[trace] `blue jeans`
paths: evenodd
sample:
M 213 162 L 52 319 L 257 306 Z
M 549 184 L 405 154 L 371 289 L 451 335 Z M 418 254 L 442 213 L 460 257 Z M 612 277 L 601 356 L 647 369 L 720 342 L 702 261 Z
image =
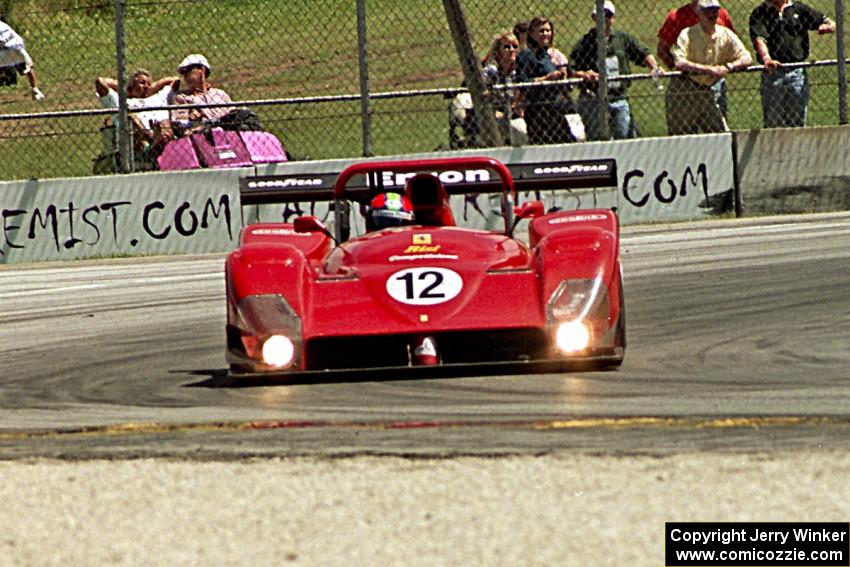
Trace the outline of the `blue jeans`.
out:
M 608 103 L 608 118 L 609 132 L 612 139 L 628 139 L 637 137 L 636 127 L 631 112 L 629 103 L 627 99 L 621 99 Z M 599 117 L 599 100 L 593 93 L 582 92 L 578 101 L 578 109 L 585 127 L 588 140 L 603 140 L 602 129 Z
M 764 124 L 764 128 L 789 127 L 804 127 L 806 122 L 809 91 L 806 69 L 802 68 L 784 70 L 780 68 L 770 73 L 762 72 L 760 89 Z
M 726 83 L 726 79 L 722 79 L 714 84 L 712 88 L 715 97 L 715 101 L 725 120 L 726 116 L 727 118 L 728 104 Z

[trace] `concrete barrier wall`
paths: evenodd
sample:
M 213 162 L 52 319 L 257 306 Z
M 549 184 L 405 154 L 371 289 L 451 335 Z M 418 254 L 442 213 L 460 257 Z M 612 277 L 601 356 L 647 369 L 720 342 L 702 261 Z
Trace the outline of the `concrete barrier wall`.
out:
M 850 210 L 850 126 L 740 131 L 734 133 L 736 165 L 744 214 L 770 214 Z
M 0 183 L 0 264 L 25 262 L 155 254 L 221 252 L 235 248 L 244 217 L 250 223 L 255 217 L 265 221 L 288 219 L 292 212 L 275 207 L 242 211 L 238 198 L 239 179 L 251 175 L 338 172 L 357 159 L 281 163 L 246 169 L 148 173 L 119 176 L 24 181 Z M 618 170 L 619 187 L 592 192 L 581 190 L 546 196 L 547 201 L 566 208 L 617 207 L 623 224 L 696 219 L 730 210 L 734 199 L 734 159 L 732 134 L 707 135 L 551 146 L 404 155 L 397 158 L 431 157 L 470 154 L 486 155 L 513 164 L 603 158 L 615 158 Z M 750 183 L 761 154 L 766 152 L 766 140 L 737 134 L 739 159 L 747 158 L 746 167 L 739 167 L 743 184 Z M 745 192 L 744 202 L 757 201 L 756 195 L 766 195 L 782 176 L 775 173 L 759 191 Z M 833 150 L 839 146 L 833 132 L 828 139 Z

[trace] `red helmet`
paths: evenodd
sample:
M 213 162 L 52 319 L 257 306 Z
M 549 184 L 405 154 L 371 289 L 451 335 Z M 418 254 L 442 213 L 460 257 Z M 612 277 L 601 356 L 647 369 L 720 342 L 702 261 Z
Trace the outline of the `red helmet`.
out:
M 390 227 L 412 225 L 414 216 L 412 205 L 408 198 L 398 193 L 390 192 L 386 193 L 381 193 L 372 199 L 367 216 L 367 230 L 372 231 Z

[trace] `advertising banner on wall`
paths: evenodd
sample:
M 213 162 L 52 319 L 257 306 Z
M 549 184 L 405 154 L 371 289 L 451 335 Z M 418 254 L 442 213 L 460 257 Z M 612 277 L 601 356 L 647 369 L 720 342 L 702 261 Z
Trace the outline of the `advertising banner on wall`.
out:
M 191 173 L 152 173 L 118 176 L 29 181 L 0 184 L 0 264 L 145 255 L 218 252 L 234 248 L 242 225 L 238 196 L 238 179 L 253 172 L 248 170 L 197 171 Z

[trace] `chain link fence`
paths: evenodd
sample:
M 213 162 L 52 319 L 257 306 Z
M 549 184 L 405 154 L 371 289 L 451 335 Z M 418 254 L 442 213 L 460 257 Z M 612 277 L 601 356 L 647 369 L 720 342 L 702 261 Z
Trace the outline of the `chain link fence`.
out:
M 33 100 L 28 76 L 9 66 L 0 76 L 0 179 L 15 179 L 82 176 L 122 169 L 119 148 L 127 148 L 134 160 L 124 156 L 123 169 L 138 169 L 145 150 L 109 126 L 134 123 L 126 115 L 102 108 L 94 91 L 97 77 L 120 79 L 118 87 L 125 86 L 139 67 L 148 70 L 153 81 L 168 77 L 181 78 L 176 69 L 188 54 L 204 54 L 211 70 L 208 83 L 227 92 L 235 107 L 251 109 L 264 130 L 280 142 L 292 159 L 305 160 L 430 151 L 438 149 L 512 143 L 516 145 L 620 137 L 621 123 L 605 119 L 607 110 L 617 111 L 627 101 L 635 129 L 628 134 L 645 137 L 685 131 L 670 122 L 670 108 L 704 114 L 693 92 L 684 92 L 675 81 L 688 81 L 662 64 L 667 73 L 659 78 L 651 75 L 645 54 L 657 57 L 658 32 L 669 11 L 686 3 L 615 1 L 615 17 L 603 19 L 626 35 L 616 40 L 629 52 L 629 68 L 613 64 L 592 45 L 604 23 L 591 18 L 596 1 L 496 0 L 106 0 L 0 0 L 0 17 L 24 39 L 43 100 Z M 808 126 L 846 123 L 843 71 L 843 1 L 813 0 L 807 4 L 838 22 L 838 33 L 821 35 L 811 30 L 808 75 Z M 517 50 L 511 57 L 520 58 L 519 74 L 489 81 L 478 73 L 491 45 L 499 48 L 486 62 L 498 64 L 499 50 L 512 51 L 513 35 L 495 36 L 537 16 L 546 16 L 553 31 L 552 43 L 569 61 L 569 71 L 538 85 L 534 62 Z M 731 129 L 763 128 L 760 66 L 729 73 L 725 80 L 726 122 Z M 727 0 L 722 2 L 755 66 L 759 65 L 749 31 L 750 15 L 763 0 Z M 599 100 L 608 100 L 612 109 L 599 109 Z

